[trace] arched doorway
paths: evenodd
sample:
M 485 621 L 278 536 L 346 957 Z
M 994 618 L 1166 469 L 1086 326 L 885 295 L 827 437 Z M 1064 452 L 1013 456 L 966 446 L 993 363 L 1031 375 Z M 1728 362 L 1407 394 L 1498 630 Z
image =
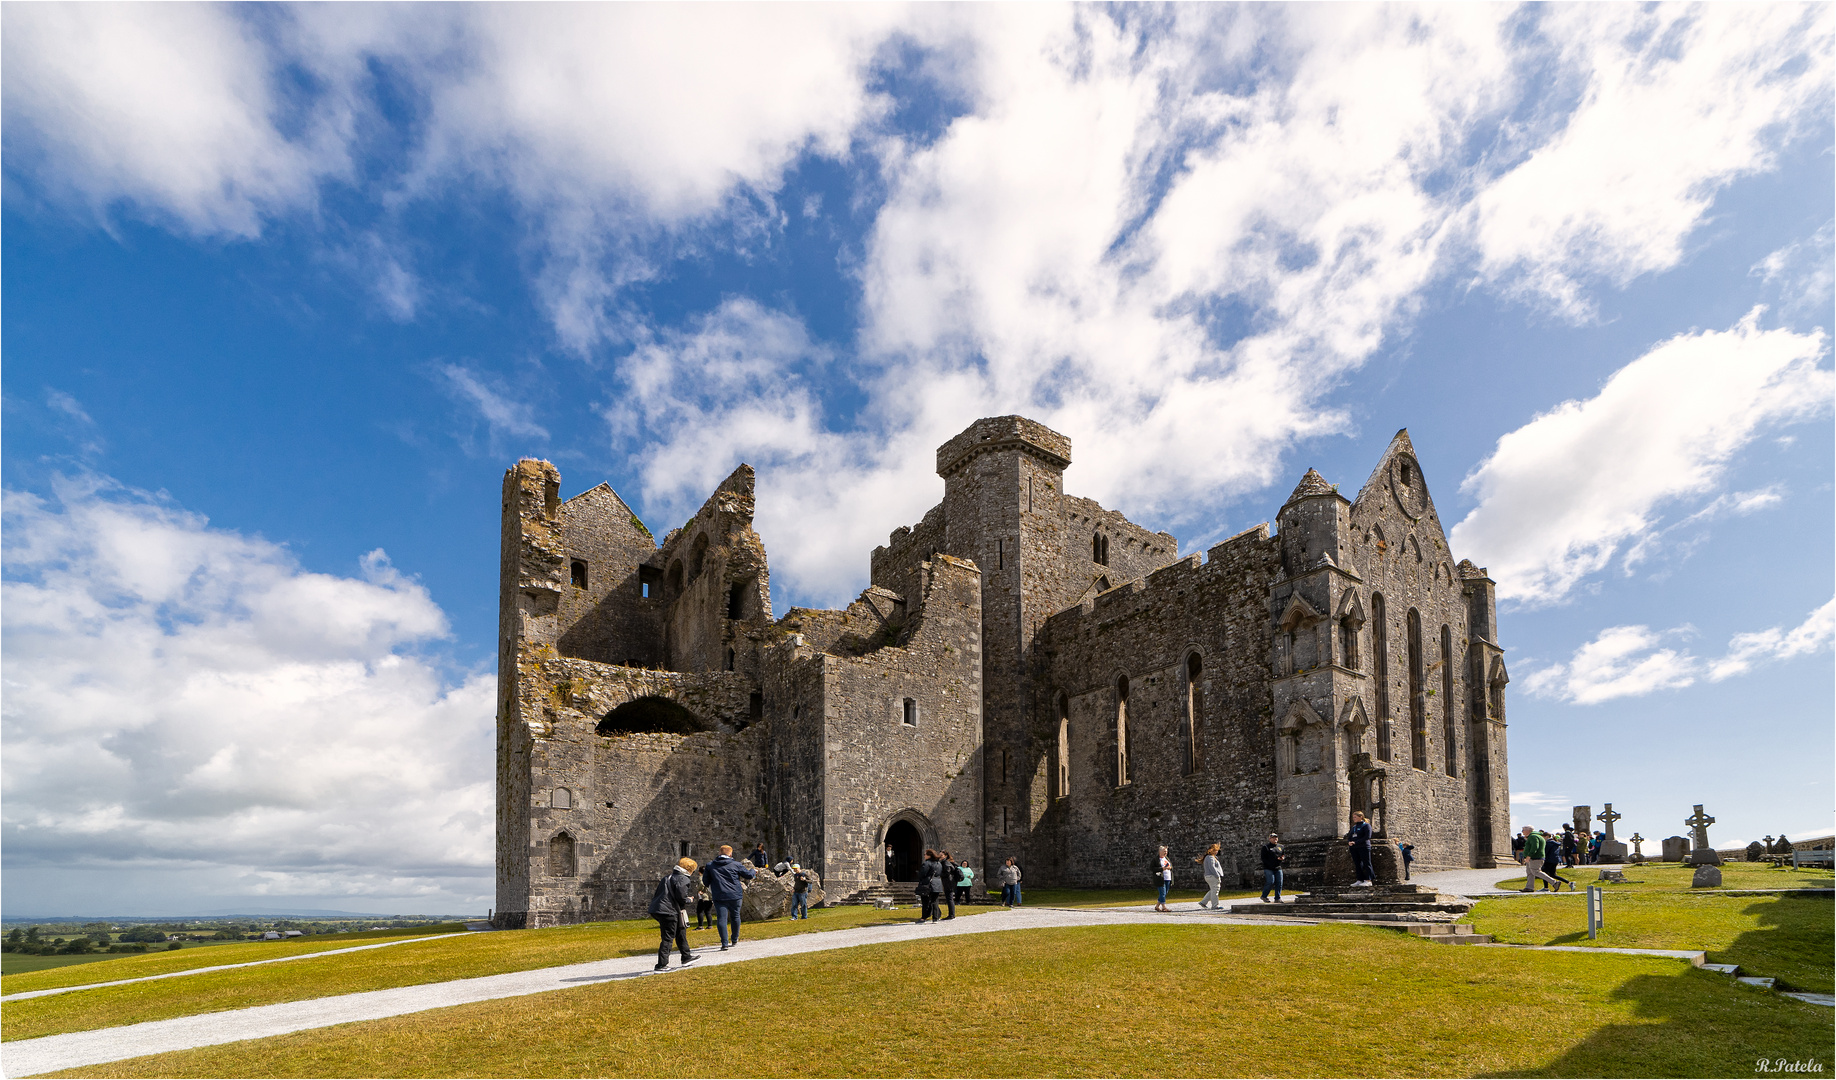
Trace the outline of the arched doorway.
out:
M 898 882 L 916 882 L 923 859 L 923 835 L 911 821 L 902 819 L 894 822 L 887 830 L 885 843 L 886 851 L 886 871 L 888 880 Z

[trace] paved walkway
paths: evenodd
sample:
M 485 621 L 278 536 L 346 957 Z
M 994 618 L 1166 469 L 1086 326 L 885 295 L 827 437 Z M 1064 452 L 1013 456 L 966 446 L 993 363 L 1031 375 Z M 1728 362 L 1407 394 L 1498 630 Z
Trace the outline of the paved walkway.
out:
M 558 967 L 263 1006 L 96 1030 L 0 1043 L 0 1067 L 8 1077 L 21 1077 L 152 1054 L 280 1035 L 309 1029 L 651 975 L 654 953 Z M 1249 919 L 1236 919 L 1191 907 L 1165 915 L 1128 909 L 1059 909 L 1039 907 L 986 913 L 948 923 L 860 927 L 745 942 L 733 950 L 704 949 L 698 967 L 891 942 L 1015 930 L 1147 923 L 1178 924 L 1197 917 L 1222 923 L 1268 925 Z

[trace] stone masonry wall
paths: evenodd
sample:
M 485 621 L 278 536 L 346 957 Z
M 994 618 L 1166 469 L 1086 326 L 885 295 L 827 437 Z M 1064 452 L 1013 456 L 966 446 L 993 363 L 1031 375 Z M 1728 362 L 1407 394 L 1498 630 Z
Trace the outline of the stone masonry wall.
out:
M 1212 842 L 1221 843 L 1228 878 L 1247 883 L 1255 848 L 1273 822 L 1273 735 L 1268 709 L 1267 591 L 1276 569 L 1276 550 L 1265 526 L 1213 547 L 1204 563 L 1192 556 L 1048 619 L 1039 636 L 1039 714 L 1052 717 L 1052 760 L 1056 766 L 1057 716 L 1068 715 L 1069 788 L 1062 791 L 1053 777 L 1047 825 L 1063 851 L 1060 858 L 1029 869 L 1032 876 L 1076 885 L 1148 888 L 1156 847 L 1168 845 L 1181 881 L 1197 880 L 1191 859 Z M 1183 731 L 1188 709 L 1187 662 L 1196 653 L 1202 663 L 1198 691 L 1198 769 L 1188 772 Z M 1116 784 L 1117 683 L 1128 679 L 1128 784 Z

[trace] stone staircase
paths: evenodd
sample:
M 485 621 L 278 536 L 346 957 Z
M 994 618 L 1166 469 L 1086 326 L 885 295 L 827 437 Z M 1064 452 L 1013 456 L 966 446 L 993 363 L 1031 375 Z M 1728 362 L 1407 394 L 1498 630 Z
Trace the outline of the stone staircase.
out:
M 1473 907 L 1472 901 L 1439 893 L 1435 888 L 1411 883 L 1362 887 L 1340 886 L 1317 886 L 1279 907 L 1258 903 L 1235 904 L 1229 909 L 1232 915 L 1290 918 L 1348 922 L 1398 930 L 1438 943 L 1449 944 L 1491 944 L 1492 936 L 1474 933 L 1471 927 L 1455 921 Z
M 915 890 L 915 882 L 882 882 L 857 891 L 837 901 L 839 904 L 856 905 L 875 905 L 890 904 L 898 906 L 918 906 L 918 900 Z

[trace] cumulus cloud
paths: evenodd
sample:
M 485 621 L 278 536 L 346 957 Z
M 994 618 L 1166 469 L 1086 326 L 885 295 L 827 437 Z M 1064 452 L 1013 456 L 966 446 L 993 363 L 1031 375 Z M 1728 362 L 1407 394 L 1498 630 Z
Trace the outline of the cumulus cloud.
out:
M 1709 679 L 1716 681 L 1747 672 L 1760 663 L 1816 653 L 1829 648 L 1836 633 L 1836 600 L 1832 600 L 1810 614 L 1802 624 L 1790 629 L 1776 627 L 1763 631 L 1736 635 L 1731 641 L 1727 655 L 1711 664 L 1709 668 Z
M 1715 682 L 1750 671 L 1759 664 L 1817 653 L 1830 648 L 1836 628 L 1836 603 L 1835 599 L 1813 612 L 1798 627 L 1775 627 L 1763 631 L 1737 634 L 1730 641 L 1725 655 L 1717 659 L 1702 659 L 1665 642 L 1683 640 L 1695 632 L 1687 626 L 1660 634 L 1643 625 L 1610 627 L 1576 650 L 1570 661 L 1540 669 L 1524 677 L 1524 688 L 1531 694 L 1586 705 L 1690 686 L 1704 678 Z
M 1538 296 L 1572 318 L 1587 317 L 1594 306 L 1580 283 L 1593 276 L 1620 286 L 1642 274 L 1672 268 L 1683 258 L 1686 240 L 1707 213 L 1717 190 L 1732 179 L 1772 167 L 1781 126 L 1806 125 L 1815 114 L 1827 119 L 1833 14 L 1826 6 L 1572 5 L 1543 9 L 1544 34 L 1560 55 L 1552 78 L 1581 80 L 1580 99 L 1549 139 L 1477 196 L 1471 212 L 1482 276 Z
M 774 481 L 795 496 L 777 550 L 852 550 L 929 505 L 937 483 L 910 464 L 978 415 L 1024 410 L 1075 438 L 1074 488 L 1167 526 L 1220 525 L 1200 508 L 1276 481 L 1286 446 L 1349 426 L 1325 395 L 1409 321 L 1429 285 L 1456 273 L 1583 309 L 1588 282 L 1616 284 L 1675 264 L 1722 186 L 1770 164 L 1827 99 L 1830 12 L 1819 8 L 1176 7 L 764 8 L 374 5 L 357 9 L 142 8 L 119 20 L 105 9 L 8 12 L 8 159 L 108 206 L 125 203 L 203 231 L 248 235 L 353 172 L 392 209 L 461 189 L 504 194 L 531 241 L 530 275 L 561 345 L 584 356 L 634 349 L 612 378 L 641 402 L 610 417 L 618 446 L 642 432 L 649 489 L 675 492 L 713 451 L 791 470 Z M 846 414 L 826 408 L 837 369 L 779 337 L 746 347 L 750 374 L 682 391 L 736 318 L 768 334 L 796 314 L 718 306 L 675 326 L 656 326 L 631 297 L 685 252 L 772 244 L 790 213 L 776 206 L 787 173 L 813 155 L 844 162 L 869 233 L 843 260 L 861 288 L 861 333 L 846 345 Z M 423 305 L 420 285 L 399 259 L 365 268 L 393 316 L 409 318 Z M 790 583 L 826 598 L 859 579 L 845 559 L 792 569 Z M 938 130 L 917 135 L 897 123 L 898 92 L 943 100 Z M 167 80 L 200 103 L 183 109 L 144 89 L 193 37 L 198 59 Z M 925 74 L 920 92 L 882 76 L 912 53 Z M 387 115 L 376 101 L 383 82 L 410 104 Z M 144 58 L 127 68 L 96 62 L 117 51 Z
M 1611 561 L 1622 546 L 1652 530 L 1666 504 L 1712 491 L 1720 482 L 1735 452 L 1772 427 L 1828 411 L 1833 384 L 1830 372 L 1818 365 L 1827 348 L 1824 334 L 1760 329 L 1758 308 L 1728 330 L 1687 333 L 1666 340 L 1612 375 L 1594 398 L 1565 402 L 1498 440 L 1495 451 L 1466 478 L 1462 488 L 1480 504 L 1451 531 L 1451 543 L 1491 569 L 1500 597 L 1534 604 L 1558 601 Z
M 125 908 L 168 896 L 335 897 L 372 911 L 378 904 L 485 907 L 491 868 L 492 790 L 489 774 L 494 688 L 488 673 L 452 682 L 418 649 L 446 635 L 447 620 L 423 587 L 393 569 L 381 550 L 368 554 L 353 578 L 308 572 L 280 545 L 223 530 L 152 495 L 88 476 L 58 479 L 49 498 L 8 490 L 5 499 L 4 658 L 4 828 L 9 910 L 81 902 Z M 95 873 L 110 895 L 73 898 L 68 882 Z
M 349 169 L 347 113 L 335 107 L 317 109 L 292 136 L 281 130 L 293 119 L 275 85 L 276 57 L 251 25 L 228 6 L 102 4 L 26 4 L 5 9 L 3 79 L 8 165 L 36 176 L 38 193 L 54 201 L 75 200 L 101 217 L 123 204 L 200 235 L 254 236 L 269 216 L 315 203 L 318 183 Z

